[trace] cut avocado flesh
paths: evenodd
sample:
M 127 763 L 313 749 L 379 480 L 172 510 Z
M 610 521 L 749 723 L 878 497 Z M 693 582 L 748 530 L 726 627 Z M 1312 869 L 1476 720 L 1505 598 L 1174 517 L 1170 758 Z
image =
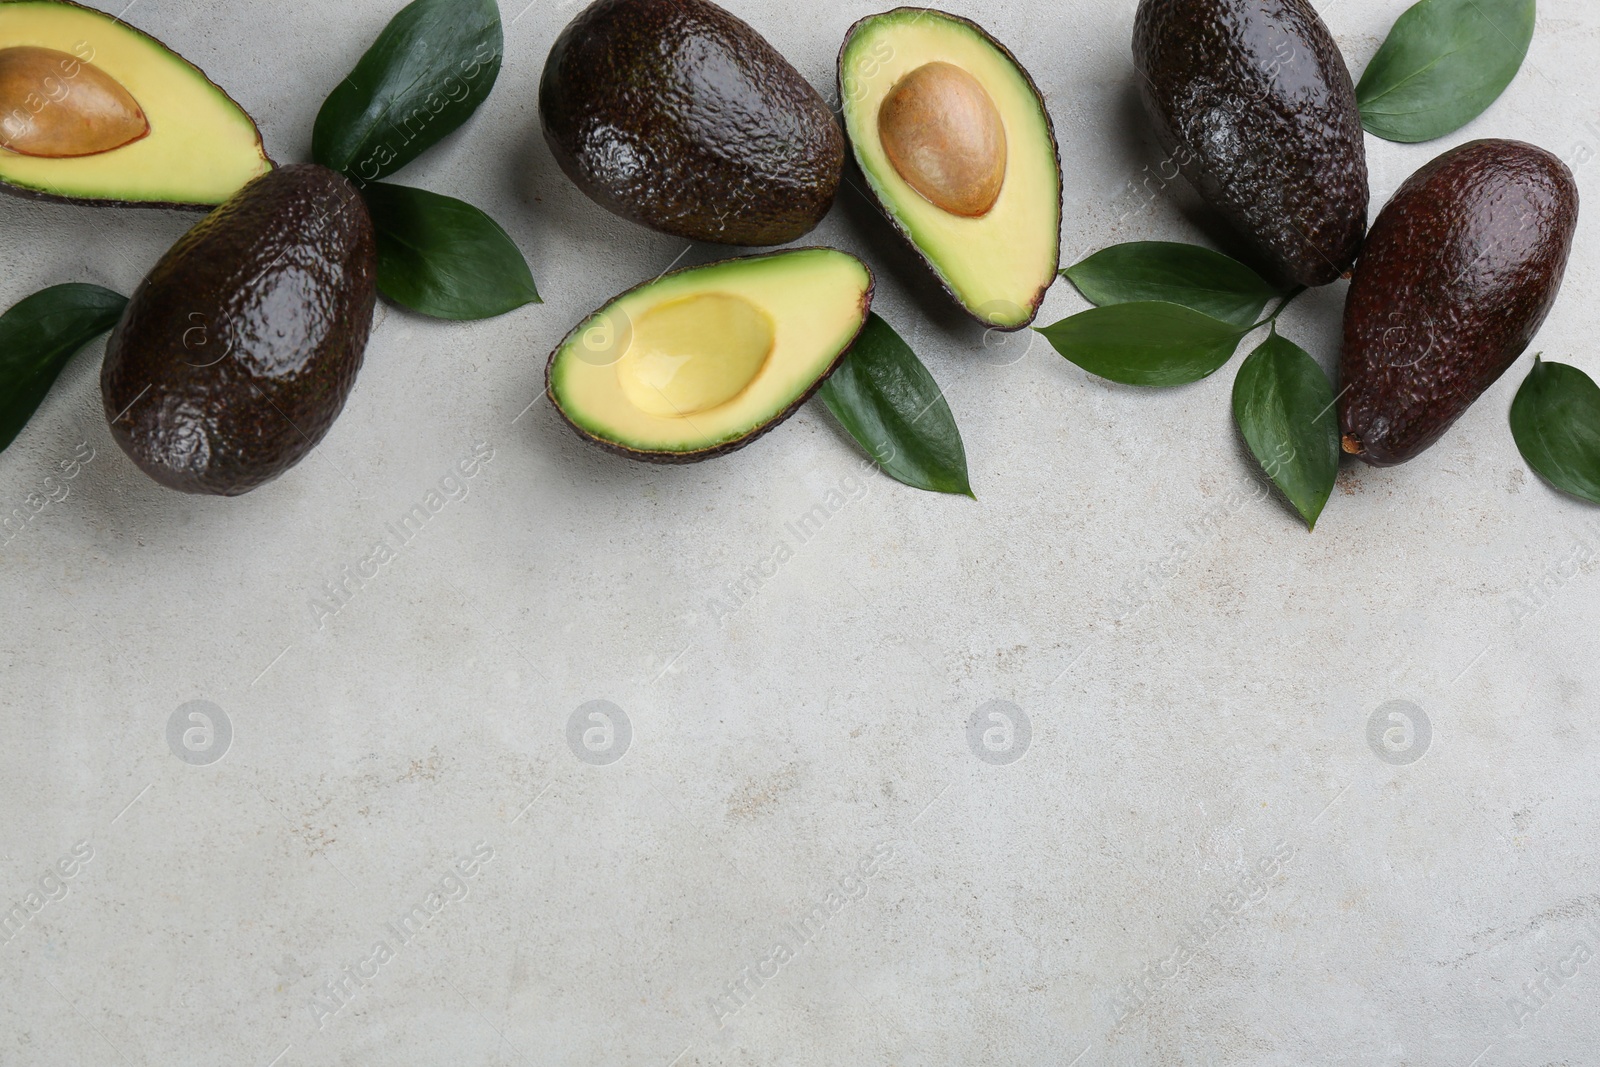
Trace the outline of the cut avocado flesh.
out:
M 839 61 L 840 99 L 850 144 L 875 200 L 964 309 L 986 325 L 1014 330 L 1030 323 L 1059 266 L 1061 179 L 1054 130 L 1036 87 L 1008 51 L 973 22 L 930 9 L 901 8 L 856 22 L 846 39 Z
M 104 13 L 59 0 L 10 0 L 0 3 L 0 186 L 23 195 L 72 201 L 173 206 L 215 207 L 271 166 L 251 118 L 199 70 L 159 42 Z
M 810 248 L 729 260 L 670 273 L 617 297 L 583 321 L 552 354 L 547 372 L 548 393 L 559 412 L 583 437 L 633 458 L 656 462 L 688 462 L 731 451 L 781 422 L 817 389 L 851 345 L 866 320 L 874 283 L 869 269 L 856 257 L 832 249 Z

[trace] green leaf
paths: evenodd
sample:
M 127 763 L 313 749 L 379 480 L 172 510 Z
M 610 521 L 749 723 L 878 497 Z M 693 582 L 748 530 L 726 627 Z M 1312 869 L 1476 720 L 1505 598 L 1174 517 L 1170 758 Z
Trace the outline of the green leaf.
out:
M 47 288 L 22 300 L 0 317 L 0 452 L 10 445 L 35 412 L 67 362 L 91 340 L 115 327 L 128 301 L 125 297 L 95 285 L 72 283 Z
M 873 313 L 849 352 L 818 392 L 828 409 L 889 475 L 913 488 L 972 496 L 964 447 L 953 416 L 938 385 L 912 350 L 883 319 Z
M 1154 301 L 1178 304 L 1243 328 L 1256 324 L 1267 301 L 1283 294 L 1245 265 L 1221 253 L 1195 245 L 1167 242 L 1133 242 L 1105 248 L 1062 272 L 1090 302 L 1102 306 L 1133 302 Z
M 1334 487 L 1340 456 L 1334 389 L 1316 360 L 1297 345 L 1273 332 L 1243 363 L 1233 385 L 1234 418 L 1250 450 L 1272 480 L 1312 530 Z
M 375 181 L 392 174 L 461 125 L 488 96 L 500 69 L 503 43 L 499 11 L 495 0 L 415 0 L 396 15 L 352 71 L 326 99 L 314 124 L 312 153 L 314 160 L 361 182 Z
M 1401 16 L 1361 77 L 1356 93 L 1365 129 L 1377 136 L 1397 142 L 1420 142 L 1442 137 L 1464 126 L 1488 108 L 1514 78 L 1526 56 L 1535 27 L 1535 0 L 1421 0 Z
M 1530 467 L 1555 488 L 1591 502 L 1600 503 L 1600 388 L 1584 371 L 1569 365 L 1544 361 L 1536 356 L 1534 367 L 1516 395 L 1510 410 L 1511 429 L 1518 447 Z
M 362 189 L 377 233 L 378 287 L 386 297 L 417 312 L 441 319 L 462 320 L 489 318 L 541 300 L 525 259 L 507 233 L 485 213 L 465 202 L 422 190 L 386 183 L 372 183 Z
M 1123 384 L 1158 387 L 1186 384 L 1208 377 L 1228 361 L 1247 330 L 1170 302 L 1134 302 L 1095 308 L 1039 329 L 1060 354 L 1090 373 Z

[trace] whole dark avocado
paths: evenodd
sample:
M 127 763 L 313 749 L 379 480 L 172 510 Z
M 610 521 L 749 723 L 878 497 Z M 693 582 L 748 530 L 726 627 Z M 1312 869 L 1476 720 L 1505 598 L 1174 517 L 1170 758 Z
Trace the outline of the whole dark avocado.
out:
M 599 0 L 580 13 L 555 40 L 539 86 L 543 133 L 560 167 L 589 197 L 618 215 L 678 237 L 732 245 L 761 246 L 789 243 L 815 228 L 832 205 L 841 177 L 844 138 L 832 112 L 816 91 L 756 30 L 708 0 Z
M 1317 287 L 1338 279 L 1354 262 L 1365 231 L 1369 194 L 1362 125 L 1352 80 L 1338 47 L 1308 0 L 1142 0 L 1136 15 L 1133 50 L 1143 98 L 1169 162 L 1255 247 L 1268 271 L 1286 283 Z
M 1354 275 L 1345 311 L 1340 414 L 1344 450 L 1380 467 L 1405 462 L 1432 445 L 1527 348 L 1557 298 L 1578 218 L 1578 191 L 1569 168 L 1546 150 L 1511 140 L 1481 140 L 1448 151 L 1409 178 L 1375 221 Z
M 182 237 L 141 282 L 108 342 L 101 378 L 104 408 L 115 440 L 140 468 L 161 484 L 187 492 L 237 496 L 267 482 L 298 462 L 321 440 L 341 410 L 361 363 L 375 304 L 375 244 L 371 220 L 358 192 L 344 177 L 317 165 L 290 165 L 256 178 Z

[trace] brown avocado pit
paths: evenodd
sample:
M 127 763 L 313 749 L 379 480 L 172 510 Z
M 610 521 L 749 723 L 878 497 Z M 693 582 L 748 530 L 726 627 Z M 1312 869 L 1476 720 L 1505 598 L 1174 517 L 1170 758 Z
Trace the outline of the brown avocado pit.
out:
M 952 63 L 937 60 L 913 69 L 899 80 L 884 99 L 878 111 L 878 131 L 884 150 L 895 170 L 920 195 L 944 211 L 969 219 L 987 215 L 999 198 L 1006 174 L 1007 150 L 1004 122 L 991 96 L 974 76 Z
M 22 155 L 56 159 L 72 158 L 106 153 L 146 137 L 151 125 L 139 104 L 121 83 L 96 66 L 73 55 L 53 49 L 35 46 L 0 48 L 0 148 Z

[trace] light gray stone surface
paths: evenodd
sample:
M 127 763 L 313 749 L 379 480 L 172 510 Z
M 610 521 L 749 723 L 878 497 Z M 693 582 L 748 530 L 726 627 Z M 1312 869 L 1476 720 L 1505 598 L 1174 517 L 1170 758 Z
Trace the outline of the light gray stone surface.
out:
M 115 447 L 99 412 L 99 343 L 81 355 L 0 466 L 0 508 L 18 507 L 81 448 L 90 459 L 59 500 L 0 550 L 5 745 L 0 747 L 0 898 L 18 900 L 81 841 L 93 855 L 22 932 L 0 946 L 0 1064 L 1006 1064 L 1579 1064 L 1600 1048 L 1600 961 L 1532 999 L 1525 985 L 1600 943 L 1595 632 L 1600 513 L 1555 494 L 1524 468 L 1505 423 L 1527 356 L 1435 448 L 1400 470 L 1347 469 L 1314 536 L 1264 490 L 1230 427 L 1231 368 L 1194 387 L 1146 394 L 1088 378 L 1037 339 L 987 345 L 882 252 L 887 236 L 852 191 L 813 238 L 863 254 L 880 270 L 878 310 L 910 339 L 944 387 L 966 437 L 978 502 L 922 494 L 860 469 L 860 455 L 816 403 L 744 453 L 680 470 L 631 465 L 578 442 L 538 399 L 545 354 L 588 309 L 671 264 L 715 256 L 608 216 L 561 177 L 537 132 L 536 83 L 549 45 L 577 3 L 506 7 L 506 68 L 480 115 L 400 178 L 486 207 L 526 251 L 547 303 L 481 324 L 451 325 L 382 310 L 355 395 L 314 457 L 241 500 L 186 498 L 148 482 Z M 1128 189 L 1157 158 L 1132 92 L 1131 2 L 1018 3 L 955 5 L 1013 47 L 1047 93 L 1066 167 L 1066 257 L 1127 238 L 1199 239 L 1192 198 L 1176 185 L 1131 216 Z M 141 0 L 126 17 L 191 56 L 259 118 L 276 159 L 306 159 L 315 110 L 394 10 L 389 0 L 333 4 Z M 1521 136 L 1573 160 L 1600 152 L 1600 17 L 1585 0 L 1546 0 L 1527 67 L 1492 111 L 1444 143 L 1405 147 L 1368 139 L 1376 204 L 1444 147 L 1484 135 Z M 1 305 L 54 282 L 85 280 L 129 291 L 193 216 L 54 207 L 0 202 Z M 837 44 L 870 4 L 740 0 L 734 6 L 819 86 L 830 86 Z M 315 601 L 477 444 L 493 457 L 394 560 L 319 625 Z M 1597 373 L 1599 215 L 1588 211 L 1562 298 L 1535 347 Z M 1402 0 L 1329 0 L 1318 4 L 1357 71 L 1403 8 Z M 608 766 L 578 759 L 568 720 L 590 700 L 612 701 L 632 724 L 630 747 Z M 984 762 L 968 746 L 968 721 L 996 699 L 1023 709 L 1032 737 L 1020 761 Z M 1397 765 L 1369 746 L 1369 721 L 1388 701 L 1408 701 L 1432 727 L 1422 759 Z M 175 757 L 168 722 L 206 700 L 232 725 L 224 758 L 201 766 Z M 1297 303 L 1284 329 L 1326 364 L 1336 359 L 1342 284 Z M 331 1016 L 314 999 L 386 937 L 395 951 Z M 1173 973 L 1185 931 L 1242 885 L 1254 896 Z M 725 620 L 712 603 L 783 543 L 794 555 Z M 456 894 L 407 945 L 388 929 L 441 883 Z M 846 503 L 803 545 L 785 528 L 836 489 Z M 712 1003 L 745 973 L 777 968 L 738 1011 Z M 791 926 L 833 890 L 844 903 L 805 944 Z M 1149 1002 L 1120 1022 L 1116 995 L 1149 967 Z M 475 846 L 493 853 L 469 879 L 447 878 Z M 1574 166 L 1585 197 L 1600 194 L 1600 162 Z M 1060 284 L 1041 322 L 1084 306 Z

